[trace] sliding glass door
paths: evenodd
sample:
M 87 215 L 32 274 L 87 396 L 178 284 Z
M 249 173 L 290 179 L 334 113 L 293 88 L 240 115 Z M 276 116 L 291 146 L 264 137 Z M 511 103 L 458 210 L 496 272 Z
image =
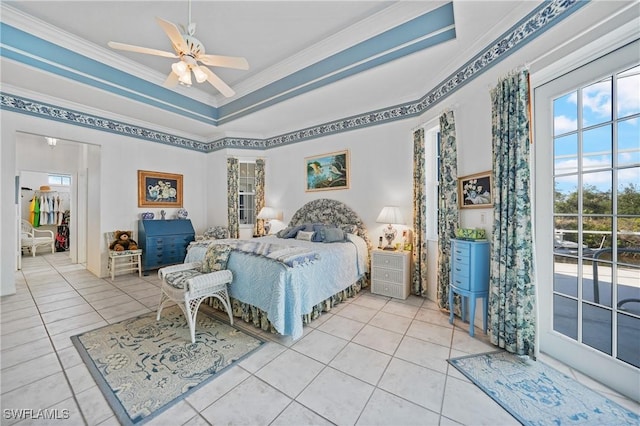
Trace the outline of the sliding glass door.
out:
M 539 269 L 540 347 L 542 351 L 562 360 L 600 381 L 636 399 L 640 393 L 640 184 L 640 72 L 639 43 L 635 42 L 535 89 L 536 239 Z

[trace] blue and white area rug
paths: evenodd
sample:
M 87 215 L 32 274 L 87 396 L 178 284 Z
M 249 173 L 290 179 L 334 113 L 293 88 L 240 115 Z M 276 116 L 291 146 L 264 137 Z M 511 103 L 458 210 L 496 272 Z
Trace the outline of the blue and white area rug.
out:
M 451 358 L 449 362 L 524 425 L 640 425 L 640 417 L 636 414 L 543 363 L 521 358 L 503 351 Z
M 93 377 L 122 424 L 127 425 L 139 425 L 151 419 L 216 377 L 220 372 L 260 347 L 264 341 L 207 315 L 201 311 L 198 313 L 196 327 L 196 342 L 192 345 L 186 320 L 179 307 L 173 306 L 163 310 L 160 321 L 156 321 L 156 312 L 129 319 L 78 335 L 70 337 Z

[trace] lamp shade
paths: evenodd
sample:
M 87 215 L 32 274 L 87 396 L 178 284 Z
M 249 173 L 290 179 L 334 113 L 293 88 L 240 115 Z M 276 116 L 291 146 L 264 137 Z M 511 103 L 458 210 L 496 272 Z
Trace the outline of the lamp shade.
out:
M 401 212 L 399 207 L 394 206 L 385 206 L 380 213 L 376 221 L 376 222 L 380 223 L 393 224 L 404 224 L 404 220 Z
M 257 219 L 262 219 L 266 220 L 277 219 L 278 215 L 278 211 L 275 209 L 271 207 L 265 206 L 260 211 L 257 217 Z
M 208 77 L 207 76 L 200 68 L 201 67 L 195 66 L 197 67 L 193 67 L 193 73 L 198 83 L 201 83 L 207 80 Z
M 188 67 L 182 60 L 175 63 L 171 66 L 174 73 L 179 77 L 180 77 L 188 71 Z

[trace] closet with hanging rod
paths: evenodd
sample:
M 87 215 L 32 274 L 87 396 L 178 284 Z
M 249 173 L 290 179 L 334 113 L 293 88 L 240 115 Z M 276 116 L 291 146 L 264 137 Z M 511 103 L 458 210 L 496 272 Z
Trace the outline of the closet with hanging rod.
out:
M 62 192 L 54 190 L 47 186 L 42 186 L 37 190 L 33 190 L 29 188 L 21 188 L 25 191 L 33 192 L 28 201 L 28 209 L 23 210 L 23 218 L 29 221 L 34 228 L 45 226 L 56 227 L 55 234 L 56 241 L 55 246 L 57 251 L 66 251 L 69 247 L 69 226 L 70 212 L 69 208 L 70 196 L 69 192 Z

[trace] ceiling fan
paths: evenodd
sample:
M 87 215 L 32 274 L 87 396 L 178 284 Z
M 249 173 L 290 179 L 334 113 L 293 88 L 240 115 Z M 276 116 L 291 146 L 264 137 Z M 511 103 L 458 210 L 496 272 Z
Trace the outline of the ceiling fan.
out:
M 175 53 L 111 41 L 107 43 L 111 48 L 140 53 L 155 55 L 170 58 L 179 58 L 180 60 L 172 64 L 172 71 L 163 84 L 167 87 L 172 87 L 179 83 L 188 86 L 192 84 L 191 75 L 192 71 L 197 82 L 201 83 L 207 81 L 226 97 L 232 97 L 236 92 L 204 65 L 245 70 L 250 69 L 246 58 L 205 54 L 205 49 L 201 42 L 194 37 L 196 24 L 191 22 L 191 4 L 189 0 L 189 25 L 185 28 L 181 26 L 182 33 L 175 24 L 160 18 L 155 18 L 170 40 Z

